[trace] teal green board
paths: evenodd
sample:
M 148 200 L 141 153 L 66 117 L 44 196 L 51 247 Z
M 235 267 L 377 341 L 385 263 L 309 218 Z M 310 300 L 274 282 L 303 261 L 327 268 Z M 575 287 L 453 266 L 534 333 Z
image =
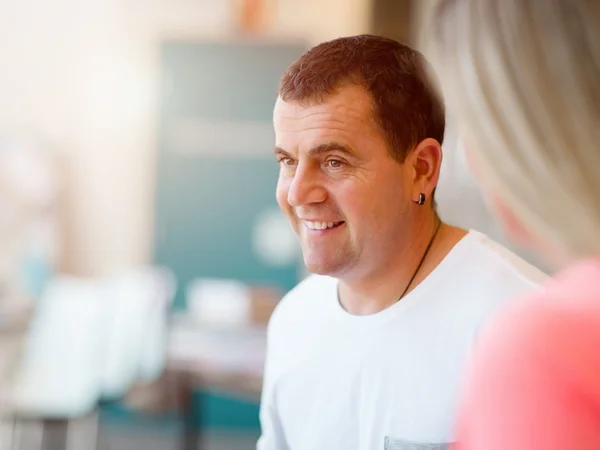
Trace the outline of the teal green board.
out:
M 304 46 L 272 43 L 167 42 L 163 46 L 162 71 L 163 75 L 156 200 L 156 237 L 155 250 L 156 262 L 170 267 L 178 277 L 179 285 L 176 307 L 185 307 L 183 292 L 188 282 L 197 277 L 216 277 L 233 278 L 248 282 L 274 284 L 286 292 L 297 282 L 298 264 L 291 264 L 285 268 L 265 265 L 253 252 L 251 238 L 252 226 L 259 214 L 268 208 L 277 208 L 274 194 L 278 168 L 272 153 L 272 114 L 279 78 L 286 67 L 304 51 Z M 246 133 L 247 140 L 240 140 L 238 133 Z M 208 136 L 212 131 L 216 136 Z

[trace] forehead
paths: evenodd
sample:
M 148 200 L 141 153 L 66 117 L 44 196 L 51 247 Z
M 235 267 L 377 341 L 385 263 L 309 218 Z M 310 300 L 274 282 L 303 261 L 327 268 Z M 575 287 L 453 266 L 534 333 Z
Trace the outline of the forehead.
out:
M 383 134 L 373 117 L 373 104 L 369 93 L 361 86 L 349 85 L 339 89 L 332 95 L 327 97 L 322 103 L 310 102 L 306 103 L 293 101 L 287 102 L 278 97 L 274 111 L 274 126 L 278 143 L 287 146 L 298 146 L 304 143 L 327 139 L 343 140 L 347 145 L 354 145 L 366 140 L 383 141 Z

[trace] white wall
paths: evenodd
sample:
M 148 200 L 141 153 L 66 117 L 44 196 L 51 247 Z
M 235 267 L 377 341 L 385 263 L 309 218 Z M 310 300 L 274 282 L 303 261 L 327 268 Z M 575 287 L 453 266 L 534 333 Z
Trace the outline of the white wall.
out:
M 371 0 L 278 0 L 275 29 L 281 33 L 289 33 L 306 36 L 313 44 L 343 36 L 369 32 Z
M 0 127 L 3 131 L 27 134 L 33 133 L 59 150 L 67 167 L 65 182 L 68 196 L 66 265 L 70 270 L 84 274 L 93 274 L 147 260 L 151 230 L 148 226 L 150 168 L 152 156 L 148 131 L 152 116 L 153 96 L 151 82 L 147 75 L 148 64 L 139 44 L 123 24 L 121 5 L 115 0 L 80 2 L 76 0 L 57 0 L 51 3 L 40 0 L 26 0 L 17 2 L 3 2 L 0 13 L 0 39 L 3 43 L 3 68 L 0 72 L 0 95 L 3 105 L 0 115 Z

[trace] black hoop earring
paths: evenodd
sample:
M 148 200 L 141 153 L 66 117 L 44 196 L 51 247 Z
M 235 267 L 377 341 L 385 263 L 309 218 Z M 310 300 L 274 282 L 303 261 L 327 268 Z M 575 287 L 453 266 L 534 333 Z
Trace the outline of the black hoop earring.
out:
M 416 203 L 419 205 L 424 205 L 426 200 L 426 197 L 424 193 L 420 193 L 419 195 L 419 199 Z

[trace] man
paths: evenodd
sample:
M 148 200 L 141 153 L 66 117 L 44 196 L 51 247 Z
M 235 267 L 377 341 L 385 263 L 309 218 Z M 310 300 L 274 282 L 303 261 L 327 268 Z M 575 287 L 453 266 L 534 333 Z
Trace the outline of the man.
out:
M 357 36 L 324 43 L 307 52 L 283 74 L 274 113 L 275 153 L 280 165 L 277 200 L 300 239 L 305 264 L 313 274 L 291 291 L 278 306 L 269 324 L 267 360 L 261 412 L 262 434 L 257 447 L 261 450 L 307 450 L 442 449 L 451 441 L 455 404 L 463 369 L 476 331 L 504 301 L 535 287 L 545 275 L 480 233 L 468 232 L 440 222 L 432 199 L 440 170 L 445 122 L 444 107 L 427 82 L 424 58 L 417 51 L 388 39 L 372 36 Z

